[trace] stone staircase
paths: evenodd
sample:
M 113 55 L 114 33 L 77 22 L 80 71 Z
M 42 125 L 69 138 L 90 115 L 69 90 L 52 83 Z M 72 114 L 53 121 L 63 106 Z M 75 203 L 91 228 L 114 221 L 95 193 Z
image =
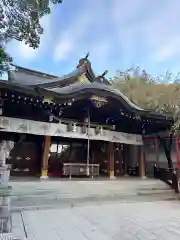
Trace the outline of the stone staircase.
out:
M 13 187 L 12 200 L 12 209 L 15 211 L 26 210 L 43 209 L 60 207 L 71 206 L 76 206 L 90 204 L 95 204 L 114 201 L 123 202 L 137 202 L 144 201 L 142 202 L 153 201 L 170 201 L 177 200 L 179 195 L 175 194 L 173 190 L 168 186 L 162 182 L 158 180 L 140 180 L 126 179 L 128 180 L 102 181 L 68 181 L 64 182 L 60 180 L 52 182 L 51 181 L 45 182 L 33 182 L 19 183 L 19 186 L 16 182 Z

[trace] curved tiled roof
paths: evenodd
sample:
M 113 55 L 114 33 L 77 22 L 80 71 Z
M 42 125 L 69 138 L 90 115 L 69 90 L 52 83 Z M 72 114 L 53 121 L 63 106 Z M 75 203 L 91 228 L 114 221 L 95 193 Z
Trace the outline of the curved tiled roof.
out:
M 70 86 L 61 88 L 55 88 L 50 90 L 58 94 L 60 98 L 72 97 L 76 97 L 78 94 L 79 96 L 84 93 L 86 93 L 84 94 L 90 93 L 94 94 L 99 93 L 102 95 L 104 95 L 104 97 L 109 96 L 116 98 L 118 100 L 119 100 L 125 104 L 127 104 L 132 108 L 139 111 L 144 111 L 144 110 L 133 103 L 127 98 L 124 94 L 110 86 L 100 83 L 94 82 L 90 84 L 81 84 L 77 83 Z M 47 90 L 49 90 L 48 87 Z
M 65 75 L 61 77 L 58 77 L 47 74 L 40 73 L 36 71 L 31 70 L 19 67 L 16 67 L 16 70 L 10 71 L 9 73 L 10 81 L 13 83 L 19 84 L 21 85 L 35 87 L 35 86 L 48 87 L 54 87 L 58 86 L 61 87 L 71 83 L 71 84 L 75 82 L 77 77 L 83 73 L 84 69 L 80 68 L 73 71 L 69 74 Z
M 16 68 L 13 70 L 9 71 L 8 76 L 9 76 L 9 80 L 10 82 L 22 85 L 34 87 L 37 86 L 45 88 L 63 87 L 66 86 L 73 84 L 78 81 L 78 77 L 85 75 L 89 82 L 100 82 L 110 86 L 110 82 L 104 77 L 105 73 L 101 76 L 95 76 L 95 75 L 91 67 L 91 64 L 89 60 L 85 58 L 79 60 L 79 63 L 75 70 L 70 73 L 60 77 L 49 74 L 44 73 L 34 70 L 29 69 L 15 65 L 12 65 Z M 106 73 L 107 71 L 103 72 Z
M 22 92 L 24 88 L 24 90 L 27 94 L 31 94 L 35 96 L 45 97 L 47 96 L 55 100 L 60 103 L 64 103 L 68 100 L 73 98 L 80 99 L 86 98 L 92 95 L 98 95 L 102 97 L 110 97 L 116 99 L 120 103 L 129 111 L 141 113 L 142 115 L 149 114 L 154 117 L 163 118 L 168 118 L 160 114 L 150 112 L 141 108 L 133 103 L 122 93 L 109 85 L 108 80 L 101 82 L 100 80 L 105 78 L 101 76 L 96 77 L 91 67 L 91 63 L 85 58 L 80 60 L 76 70 L 60 78 L 52 75 L 46 74 L 41 73 L 36 71 L 30 70 L 24 68 L 18 67 L 19 71 L 15 71 L 10 73 L 12 77 L 11 81 L 4 83 L 0 82 L 1 87 L 7 87 Z M 89 84 L 83 84 L 78 82 L 77 80 L 80 75 L 85 75 L 89 81 Z

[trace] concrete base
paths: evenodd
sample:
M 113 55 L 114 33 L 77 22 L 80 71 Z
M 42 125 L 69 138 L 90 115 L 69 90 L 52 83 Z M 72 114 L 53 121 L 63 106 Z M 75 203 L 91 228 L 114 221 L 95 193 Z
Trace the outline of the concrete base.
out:
M 48 180 L 50 178 L 47 176 L 42 176 L 41 175 L 40 180 Z
M 48 174 L 48 170 L 46 169 L 42 169 L 42 171 L 40 179 L 43 180 L 48 180 L 49 179 Z
M 148 177 L 144 176 L 139 177 L 144 180 L 147 179 L 147 178 Z
M 112 180 L 117 178 L 115 176 L 112 176 L 108 177 Z

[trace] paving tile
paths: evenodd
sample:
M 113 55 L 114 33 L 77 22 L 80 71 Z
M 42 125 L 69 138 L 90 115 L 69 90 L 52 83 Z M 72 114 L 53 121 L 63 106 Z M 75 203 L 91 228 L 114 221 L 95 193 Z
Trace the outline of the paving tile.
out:
M 69 208 L 33 211 L 26 211 L 22 212 L 23 219 L 25 224 L 25 228 L 28 235 L 28 239 L 33 240 L 49 239 L 54 240 L 93 240 L 97 239 L 110 240 L 145 240 L 143 239 L 152 240 L 180 240 L 180 212 L 179 203 L 162 201 L 163 202 L 155 202 L 147 203 L 149 202 L 133 203 L 110 203 L 112 204 L 105 203 L 98 206 L 94 205 Z M 13 225 L 18 233 L 17 224 L 14 224 L 14 221 L 20 222 L 20 215 L 14 215 Z M 20 224 L 19 232 L 22 232 L 22 225 Z
M 19 212 L 15 212 L 17 213 L 13 213 L 12 216 L 12 232 L 14 236 L 24 239 L 26 237 L 25 234 L 23 225 L 21 215 Z

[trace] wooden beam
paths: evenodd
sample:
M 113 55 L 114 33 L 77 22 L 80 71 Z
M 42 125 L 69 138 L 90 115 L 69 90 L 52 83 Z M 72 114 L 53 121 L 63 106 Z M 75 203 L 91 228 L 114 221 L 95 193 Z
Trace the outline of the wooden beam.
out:
M 43 155 L 42 162 L 41 177 L 41 179 L 47 179 L 48 177 L 48 164 L 49 156 L 50 148 L 51 140 L 51 136 L 45 136 L 44 145 Z
M 140 152 L 139 167 L 139 176 L 142 178 L 146 178 L 145 173 L 145 159 L 143 146 L 141 146 L 140 148 Z
M 115 178 L 114 173 L 114 144 L 115 143 L 111 142 L 106 143 L 108 144 L 108 170 L 109 176 L 111 179 Z

